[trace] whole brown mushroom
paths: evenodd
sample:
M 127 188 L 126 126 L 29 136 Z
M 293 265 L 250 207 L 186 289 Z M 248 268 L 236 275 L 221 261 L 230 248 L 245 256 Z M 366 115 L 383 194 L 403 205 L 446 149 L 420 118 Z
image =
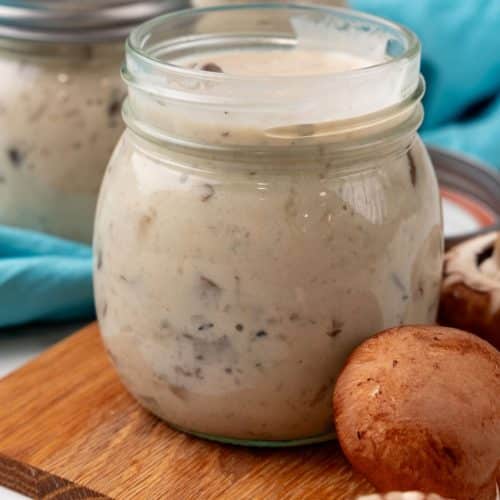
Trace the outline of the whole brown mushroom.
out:
M 488 343 L 473 335 L 459 330 L 435 326 L 405 326 L 386 330 L 366 341 L 351 354 L 337 382 L 334 393 L 334 417 L 339 442 L 349 461 L 381 492 L 417 490 L 459 500 L 494 500 L 496 495 L 496 480 L 500 473 L 500 353 Z
M 439 323 L 443 325 L 463 329 L 482 337 L 500 350 L 500 232 L 491 232 L 466 241 L 451 249 L 445 256 L 444 274 L 439 311 Z

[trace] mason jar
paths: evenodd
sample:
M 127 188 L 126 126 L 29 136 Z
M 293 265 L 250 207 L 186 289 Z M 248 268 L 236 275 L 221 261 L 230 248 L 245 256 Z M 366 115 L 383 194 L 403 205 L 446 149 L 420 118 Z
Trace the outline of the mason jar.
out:
M 178 8 L 186 2 L 111 0 L 58 0 L 25 0 L 14 2 L 0 0 L 0 224 L 19 226 L 55 234 L 66 238 L 90 242 L 97 195 L 104 170 L 113 149 L 124 128 L 120 111 L 126 91 L 119 74 L 123 55 L 123 41 L 131 27 L 157 14 Z
M 428 155 L 416 131 L 422 120 L 423 81 L 419 75 L 420 46 L 415 36 L 403 27 L 362 13 L 309 5 L 252 5 L 194 10 L 160 17 L 137 28 L 129 37 L 123 75 L 130 92 L 123 109 L 127 128 L 116 148 L 105 175 L 99 199 L 94 240 L 96 304 L 103 340 L 124 384 L 140 403 L 176 428 L 210 439 L 247 444 L 281 446 L 326 440 L 332 437 L 331 393 L 336 378 L 351 350 L 376 332 L 396 325 L 434 322 L 438 301 L 443 248 L 438 184 Z M 223 22 L 238 17 L 238 23 Z

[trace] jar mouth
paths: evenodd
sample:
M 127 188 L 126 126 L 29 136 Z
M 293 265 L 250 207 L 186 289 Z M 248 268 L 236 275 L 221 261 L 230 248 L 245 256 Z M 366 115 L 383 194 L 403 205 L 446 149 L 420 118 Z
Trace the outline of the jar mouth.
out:
M 337 143 L 352 134 L 377 135 L 377 128 L 394 129 L 396 125 L 412 116 L 423 94 L 424 87 L 420 75 L 420 44 L 416 36 L 404 27 L 378 17 L 348 9 L 311 5 L 266 3 L 212 7 L 172 13 L 149 21 L 136 28 L 129 36 L 122 75 L 129 88 L 126 116 L 130 127 L 187 143 L 207 143 L 212 146 L 245 146 L 296 143 L 307 144 L 330 141 L 334 137 Z M 269 56 L 278 57 L 288 52 L 291 57 L 295 48 L 308 56 L 313 52 L 334 56 L 341 53 L 369 64 L 344 71 L 323 71 L 303 74 L 300 66 L 294 75 L 262 74 L 205 71 L 191 67 L 189 61 L 215 58 L 223 53 L 237 53 L 275 51 Z
M 383 29 L 394 38 L 387 38 L 387 60 L 343 72 L 296 75 L 292 78 L 304 81 L 322 78 L 331 78 L 346 79 L 374 72 L 378 73 L 382 69 L 406 60 L 419 59 L 421 49 L 419 39 L 411 30 L 399 24 L 380 17 L 347 8 L 299 4 L 259 3 L 248 4 L 209 7 L 181 10 L 162 15 L 143 23 L 131 31 L 127 41 L 127 47 L 131 54 L 154 67 L 160 67 L 174 75 L 192 77 L 210 81 L 230 80 L 235 81 L 253 81 L 258 82 L 275 81 L 282 82 L 289 79 L 290 75 L 242 75 L 220 72 L 203 71 L 198 69 L 180 66 L 165 59 L 160 56 L 159 49 L 170 48 L 178 44 L 179 40 L 157 46 L 152 40 L 158 32 L 166 32 L 171 24 L 184 24 L 182 21 L 206 14 L 235 13 L 250 13 L 255 10 L 311 13 L 327 15 L 333 15 L 347 22 L 359 23 L 358 30 L 367 32 L 374 29 Z M 192 42 L 192 35 L 188 36 L 186 41 Z M 343 30 L 342 25 L 337 25 L 336 28 Z

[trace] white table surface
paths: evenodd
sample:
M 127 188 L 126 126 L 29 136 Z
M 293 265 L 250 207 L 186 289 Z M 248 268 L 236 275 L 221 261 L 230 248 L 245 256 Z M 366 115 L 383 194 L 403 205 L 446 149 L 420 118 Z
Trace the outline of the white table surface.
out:
M 82 327 L 85 323 L 77 322 L 60 324 L 26 326 L 0 329 L 0 378 L 13 371 L 57 342 Z
M 0 500 L 24 500 L 30 498 L 25 496 L 7 489 L 1 486 L 0 487 Z

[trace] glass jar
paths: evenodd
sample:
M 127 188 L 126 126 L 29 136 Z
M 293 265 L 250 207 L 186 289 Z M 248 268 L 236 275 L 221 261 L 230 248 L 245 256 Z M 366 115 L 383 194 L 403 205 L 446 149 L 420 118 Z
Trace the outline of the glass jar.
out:
M 102 1 L 98 4 L 90 0 L 52 2 L 47 0 L 28 1 L 24 0 L 4 6 L 0 1 L 0 149 L 0 224 L 26 227 L 81 241 L 91 242 L 95 208 L 100 182 L 111 153 L 124 128 L 120 111 L 126 91 L 119 74 L 123 55 L 123 40 L 130 28 L 151 16 L 180 6 L 169 4 L 169 8 L 156 2 Z
M 114 153 L 106 172 L 99 200 L 94 240 L 96 304 L 103 340 L 123 382 L 140 403 L 175 427 L 203 437 L 237 443 L 278 446 L 321 441 L 332 437 L 331 394 L 334 382 L 352 348 L 381 329 L 407 323 L 429 323 L 435 321 L 442 262 L 441 212 L 437 182 L 426 150 L 415 132 L 422 119 L 423 82 L 419 77 L 419 45 L 413 33 L 381 19 L 340 9 L 312 6 L 254 6 L 194 10 L 162 17 L 141 26 L 129 37 L 124 75 L 130 91 L 123 111 L 128 127 Z M 253 49 L 278 61 L 296 55 L 301 47 L 322 53 L 338 50 L 369 59 L 370 66 L 343 72 L 303 74 L 302 59 L 288 76 L 224 72 L 224 53 L 245 62 Z M 238 23 L 223 23 L 225 16 L 239 17 Z

